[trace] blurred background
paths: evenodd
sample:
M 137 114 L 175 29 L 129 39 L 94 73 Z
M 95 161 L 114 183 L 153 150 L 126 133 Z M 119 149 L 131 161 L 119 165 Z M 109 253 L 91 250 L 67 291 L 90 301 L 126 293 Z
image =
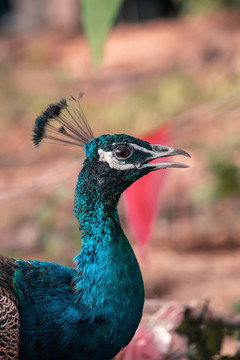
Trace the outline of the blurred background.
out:
M 172 169 L 166 178 L 153 235 L 143 258 L 139 257 L 145 283 L 147 297 L 188 302 L 195 299 L 199 301 L 211 300 L 211 304 L 219 309 L 229 310 L 240 298 L 239 284 L 240 278 L 240 169 L 239 131 L 240 61 L 240 1 L 215 0 L 124 0 L 117 14 L 113 28 L 106 40 L 104 54 L 98 68 L 93 67 L 89 43 L 84 35 L 81 3 L 77 0 L 34 1 L 30 0 L 1 0 L 0 6 L 0 252 L 15 258 L 48 260 L 72 266 L 72 259 L 80 250 L 80 236 L 73 212 L 74 187 L 85 154 L 77 148 L 43 144 L 36 150 L 31 140 L 33 122 L 48 104 L 68 95 L 76 96 L 80 90 L 85 93 L 82 104 L 95 136 L 105 133 L 125 133 L 141 137 L 165 123 L 172 123 L 172 145 L 187 150 L 192 156 L 187 170 Z M 137 254 L 139 249 L 127 225 L 125 208 L 121 199 L 119 207 L 123 227 Z

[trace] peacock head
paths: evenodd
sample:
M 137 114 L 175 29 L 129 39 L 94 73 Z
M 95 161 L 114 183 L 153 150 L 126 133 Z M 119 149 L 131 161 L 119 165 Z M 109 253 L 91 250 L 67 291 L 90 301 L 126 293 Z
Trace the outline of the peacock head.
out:
M 125 134 L 111 135 L 105 135 L 95 138 L 94 137 L 86 118 L 82 110 L 80 102 L 81 94 L 78 98 L 62 99 L 55 104 L 50 104 L 44 112 L 37 118 L 33 131 L 33 140 L 36 147 L 43 139 L 47 139 L 53 142 L 59 141 L 65 144 L 75 145 L 84 147 L 86 154 L 85 166 L 87 165 L 97 182 L 99 186 L 107 186 L 110 192 L 113 186 L 116 194 L 116 182 L 120 193 L 135 181 L 150 172 L 160 169 L 164 169 L 172 167 L 181 168 L 185 168 L 189 165 L 175 162 L 151 162 L 152 160 L 177 155 L 191 156 L 183 150 L 161 145 L 153 145 L 140 139 Z
M 140 139 L 124 134 L 119 134 L 117 135 L 103 135 L 97 138 L 92 139 L 91 141 L 85 144 L 85 150 L 88 160 L 97 171 L 97 177 L 99 182 L 110 187 L 115 186 L 117 181 L 118 185 L 121 185 L 122 191 L 136 180 L 152 171 L 173 167 L 182 168 L 188 167 L 188 165 L 175 162 L 152 162 L 152 160 L 175 155 L 191 156 L 188 153 L 182 150 L 162 145 L 152 145 L 149 143 Z

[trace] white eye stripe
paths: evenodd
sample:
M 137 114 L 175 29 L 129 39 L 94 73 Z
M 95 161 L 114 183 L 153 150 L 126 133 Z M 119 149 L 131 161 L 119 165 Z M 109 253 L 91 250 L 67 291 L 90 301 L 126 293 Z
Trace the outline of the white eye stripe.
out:
M 129 145 L 136 150 L 138 150 L 144 152 L 145 152 L 152 155 L 156 153 L 153 152 L 155 151 L 149 150 L 139 145 L 130 143 L 127 143 L 127 145 Z M 116 145 L 116 143 L 113 143 L 113 145 Z M 125 145 L 125 143 L 121 144 L 123 145 Z M 122 145 L 120 144 L 119 144 L 120 147 Z
M 151 155 L 155 155 L 154 151 L 147 149 L 139 145 L 132 143 L 127 143 L 127 145 L 128 145 L 135 149 L 136 150 L 143 151 L 141 152 L 149 153 Z M 116 145 L 116 143 L 112 144 L 115 145 Z
M 110 168 L 121 170 L 133 169 L 135 166 L 132 164 L 125 164 L 123 160 L 119 161 L 114 157 L 112 152 L 110 151 L 108 152 L 101 149 L 98 149 L 99 159 L 99 161 L 106 162 L 109 164 Z
M 149 150 L 136 144 L 129 143 L 129 145 L 135 149 L 135 150 L 139 150 L 139 151 L 147 153 L 151 155 L 155 155 L 155 153 L 151 150 Z

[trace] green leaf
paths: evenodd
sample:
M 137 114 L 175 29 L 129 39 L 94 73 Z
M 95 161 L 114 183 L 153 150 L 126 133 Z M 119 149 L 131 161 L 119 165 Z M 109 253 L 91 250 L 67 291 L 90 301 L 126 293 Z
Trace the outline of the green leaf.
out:
M 90 46 L 91 51 L 92 55 L 92 62 L 94 67 L 98 66 L 103 56 L 104 52 L 104 46 L 107 36 L 116 17 L 121 4 L 123 0 L 81 0 L 82 8 L 82 19 L 85 33 Z
M 204 347 L 205 351 L 204 351 L 206 355 L 211 356 L 218 354 L 220 353 L 223 337 L 223 330 L 219 327 L 211 325 L 209 325 L 204 328 L 203 327 L 202 333 L 203 337 L 200 344 L 199 345 Z

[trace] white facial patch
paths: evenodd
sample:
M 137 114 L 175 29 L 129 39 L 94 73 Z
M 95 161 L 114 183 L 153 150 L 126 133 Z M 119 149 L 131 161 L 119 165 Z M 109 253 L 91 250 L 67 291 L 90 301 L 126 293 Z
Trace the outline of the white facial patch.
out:
M 109 164 L 109 167 L 115 169 L 120 170 L 124 170 L 133 169 L 135 166 L 132 164 L 126 164 L 124 160 L 118 160 L 116 159 L 111 151 L 108 152 L 101 149 L 98 150 L 99 157 L 99 161 L 106 162 Z

